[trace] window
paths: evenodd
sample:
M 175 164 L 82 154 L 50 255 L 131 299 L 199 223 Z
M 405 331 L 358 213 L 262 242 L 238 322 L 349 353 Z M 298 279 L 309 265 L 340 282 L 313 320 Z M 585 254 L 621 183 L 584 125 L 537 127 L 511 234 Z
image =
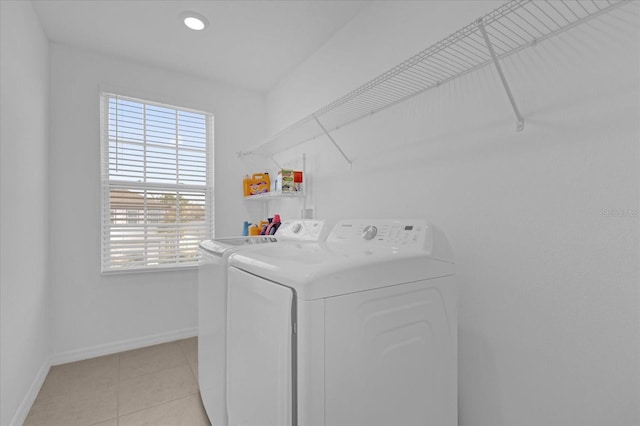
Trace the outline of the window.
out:
M 210 114 L 109 93 L 101 93 L 102 254 L 102 272 L 132 271 L 195 266 L 198 260 L 198 242 L 211 237 L 213 232 L 213 118 Z

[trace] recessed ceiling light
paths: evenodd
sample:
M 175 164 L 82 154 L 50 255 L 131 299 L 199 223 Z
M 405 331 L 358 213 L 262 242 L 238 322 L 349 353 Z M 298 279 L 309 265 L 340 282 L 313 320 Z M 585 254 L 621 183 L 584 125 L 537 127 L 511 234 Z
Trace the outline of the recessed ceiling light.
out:
M 193 12 L 186 12 L 182 14 L 182 19 L 185 25 L 189 28 L 193 30 L 199 31 L 205 29 L 208 25 L 208 21 L 205 17 L 200 14 Z

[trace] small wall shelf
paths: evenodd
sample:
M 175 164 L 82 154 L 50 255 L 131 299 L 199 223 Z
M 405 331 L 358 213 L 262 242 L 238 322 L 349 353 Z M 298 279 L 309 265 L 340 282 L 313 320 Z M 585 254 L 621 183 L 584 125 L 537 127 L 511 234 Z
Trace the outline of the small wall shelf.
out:
M 237 156 L 260 155 L 269 157 L 300 144 L 326 136 L 350 165 L 351 161 L 331 135 L 333 131 L 452 80 L 491 64 L 495 65 L 517 119 L 516 130 L 524 130 L 524 119 L 520 113 L 500 65 L 500 60 L 521 50 L 606 12 L 630 0 L 559 1 L 555 0 L 512 0 L 438 42 L 370 81 L 290 126 L 251 149 L 239 152 Z
M 299 191 L 297 192 L 270 192 L 248 196 L 244 196 L 244 200 L 255 206 L 261 204 L 261 217 L 266 219 L 269 215 L 269 207 L 271 201 L 289 199 L 293 199 L 302 200 L 302 208 L 301 212 L 306 212 L 306 195 L 304 191 Z M 301 217 L 304 217 L 304 213 L 301 213 Z
M 270 192 L 248 196 L 245 196 L 244 199 L 248 201 L 267 201 L 275 199 L 294 198 L 304 198 L 305 194 L 302 190 L 297 192 Z

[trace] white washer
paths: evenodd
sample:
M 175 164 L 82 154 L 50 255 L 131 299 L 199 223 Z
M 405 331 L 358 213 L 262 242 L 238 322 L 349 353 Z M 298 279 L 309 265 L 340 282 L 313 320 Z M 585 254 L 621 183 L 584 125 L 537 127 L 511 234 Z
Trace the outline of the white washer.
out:
M 227 399 L 230 426 L 415 426 L 457 426 L 457 318 L 455 272 L 450 246 L 441 231 L 421 220 L 344 220 L 336 224 L 325 243 L 302 244 L 287 242 L 271 247 L 257 247 L 233 254 L 229 259 L 228 294 L 228 346 Z
M 325 222 L 320 220 L 299 220 L 282 223 L 275 236 L 233 237 L 202 241 L 200 245 L 201 258 L 198 276 L 198 320 L 199 324 L 198 339 L 198 378 L 201 396 L 205 409 L 212 423 L 218 426 L 227 426 L 228 422 L 226 403 L 226 318 L 227 282 L 227 260 L 231 254 L 246 248 L 284 241 L 317 241 L 326 237 L 327 229 Z

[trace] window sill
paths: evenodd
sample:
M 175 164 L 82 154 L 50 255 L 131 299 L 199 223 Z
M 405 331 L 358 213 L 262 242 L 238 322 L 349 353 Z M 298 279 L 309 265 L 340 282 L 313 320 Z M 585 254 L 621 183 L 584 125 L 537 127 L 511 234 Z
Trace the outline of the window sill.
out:
M 113 270 L 101 271 L 101 275 L 106 276 L 111 276 L 131 274 L 152 273 L 175 272 L 191 270 L 196 270 L 198 267 L 198 263 L 195 263 L 187 265 L 181 266 L 176 266 L 172 265 L 168 266 L 144 267 L 128 269 L 117 269 Z

